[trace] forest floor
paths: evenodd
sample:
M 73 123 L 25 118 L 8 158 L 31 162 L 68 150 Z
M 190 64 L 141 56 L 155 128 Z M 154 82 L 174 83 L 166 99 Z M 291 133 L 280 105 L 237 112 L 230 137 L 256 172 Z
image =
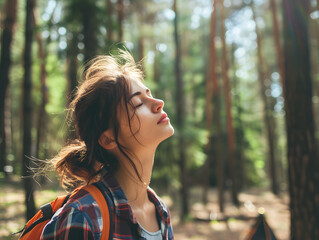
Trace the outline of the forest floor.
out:
M 190 240 L 245 240 L 256 222 L 259 212 L 264 214 L 266 221 L 273 232 L 277 240 L 289 240 L 290 217 L 289 206 L 289 199 L 287 193 L 283 193 L 278 196 L 274 195 L 268 190 L 257 188 L 253 189 L 248 189 L 243 192 L 239 193 L 240 207 L 235 207 L 231 202 L 231 198 L 229 193 L 225 194 L 225 205 L 223 214 L 219 212 L 217 197 L 217 191 L 213 188 L 209 193 L 209 203 L 204 205 L 198 201 L 192 201 L 191 215 L 195 220 L 180 224 L 176 217 L 178 213 L 172 205 L 172 211 L 175 239 Z M 192 196 L 200 196 L 200 188 L 192 189 Z M 206 221 L 198 221 L 198 219 L 204 220 Z
M 191 218 L 183 224 L 179 223 L 179 217 L 178 208 L 171 198 L 164 196 L 163 200 L 170 206 L 175 239 L 180 240 L 244 240 L 255 222 L 259 211 L 265 212 L 265 216 L 268 223 L 278 240 L 289 240 L 289 200 L 287 194 L 282 194 L 278 197 L 269 192 L 262 189 L 249 189 L 239 194 L 240 207 L 236 207 L 230 203 L 228 194 L 226 194 L 224 215 L 218 212 L 217 194 L 214 189 L 210 190 L 209 195 L 209 203 L 204 205 L 199 202 L 201 191 L 198 187 L 191 190 L 192 199 Z M 0 240 L 13 239 L 17 239 L 16 237 L 12 237 L 10 233 L 20 230 L 25 225 L 24 214 L 24 195 L 22 182 L 16 179 L 9 182 L 0 179 Z M 52 200 L 58 195 L 63 195 L 64 193 L 58 186 L 54 185 L 49 188 L 44 187 L 40 191 L 36 191 L 35 196 L 37 207 Z M 201 221 L 193 219 L 203 219 Z

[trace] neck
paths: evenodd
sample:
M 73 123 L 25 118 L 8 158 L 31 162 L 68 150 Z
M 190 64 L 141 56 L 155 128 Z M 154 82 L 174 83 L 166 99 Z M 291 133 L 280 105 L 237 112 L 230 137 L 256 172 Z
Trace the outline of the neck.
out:
M 149 184 L 151 179 L 151 175 L 154 161 L 155 149 L 152 151 L 148 150 L 131 158 L 135 165 L 140 178 L 138 176 L 135 170 L 126 157 L 121 154 L 117 156 L 120 164 L 118 170 L 115 175 L 117 180 L 124 192 L 131 207 L 142 207 L 145 203 L 149 201 L 147 192 L 147 188 Z

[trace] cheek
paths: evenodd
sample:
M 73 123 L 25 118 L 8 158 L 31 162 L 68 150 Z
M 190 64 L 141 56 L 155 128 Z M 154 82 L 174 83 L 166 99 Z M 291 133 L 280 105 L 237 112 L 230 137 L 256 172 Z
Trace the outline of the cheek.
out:
M 149 114 L 148 116 L 140 116 L 140 121 L 139 130 L 136 135 L 137 138 L 145 143 L 150 143 L 148 142 L 152 141 L 157 138 L 156 135 L 157 137 L 160 133 L 159 128 L 157 128 L 154 118 L 150 118 Z
M 140 129 L 140 124 L 138 119 L 136 115 L 130 119 L 130 123 L 129 120 L 127 118 L 123 121 L 121 122 L 119 135 L 120 135 L 122 139 L 128 139 L 132 137 L 138 133 Z
M 151 115 L 150 111 L 146 108 L 143 108 L 143 107 L 136 110 L 135 114 L 131 113 L 130 123 L 130 125 L 127 117 L 127 115 L 125 119 L 121 119 L 120 134 L 122 139 L 124 140 L 128 140 L 132 138 L 133 138 L 133 134 L 137 139 L 141 140 L 144 139 L 148 139 L 149 137 L 152 133 L 156 124 L 156 119 L 152 118 Z

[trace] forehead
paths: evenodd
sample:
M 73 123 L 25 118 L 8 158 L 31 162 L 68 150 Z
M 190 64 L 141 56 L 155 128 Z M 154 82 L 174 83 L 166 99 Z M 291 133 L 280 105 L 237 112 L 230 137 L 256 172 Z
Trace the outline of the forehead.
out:
M 132 96 L 134 93 L 139 92 L 141 93 L 147 89 L 147 88 L 141 81 L 132 79 L 127 79 L 129 84 L 129 90 L 130 92 L 128 98 L 130 103 L 126 102 L 125 104 L 124 99 L 122 99 L 121 103 L 118 107 L 117 114 L 117 118 L 121 126 L 123 123 L 125 127 L 128 123 L 127 122 L 127 117 L 125 116 L 128 116 L 132 110 L 130 107 L 128 109 L 127 107 L 131 105 L 132 104 L 131 99 L 133 99 Z
M 141 82 L 136 80 L 132 80 L 130 81 L 131 89 L 131 94 L 132 94 L 136 92 L 143 90 L 145 90 L 148 88 Z

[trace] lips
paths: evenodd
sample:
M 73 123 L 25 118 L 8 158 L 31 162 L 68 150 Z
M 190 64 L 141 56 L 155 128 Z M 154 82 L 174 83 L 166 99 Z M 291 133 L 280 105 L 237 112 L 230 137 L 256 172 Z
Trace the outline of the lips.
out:
M 167 114 L 165 113 L 163 113 L 160 118 L 158 122 L 156 123 L 159 124 L 163 119 L 167 118 Z

